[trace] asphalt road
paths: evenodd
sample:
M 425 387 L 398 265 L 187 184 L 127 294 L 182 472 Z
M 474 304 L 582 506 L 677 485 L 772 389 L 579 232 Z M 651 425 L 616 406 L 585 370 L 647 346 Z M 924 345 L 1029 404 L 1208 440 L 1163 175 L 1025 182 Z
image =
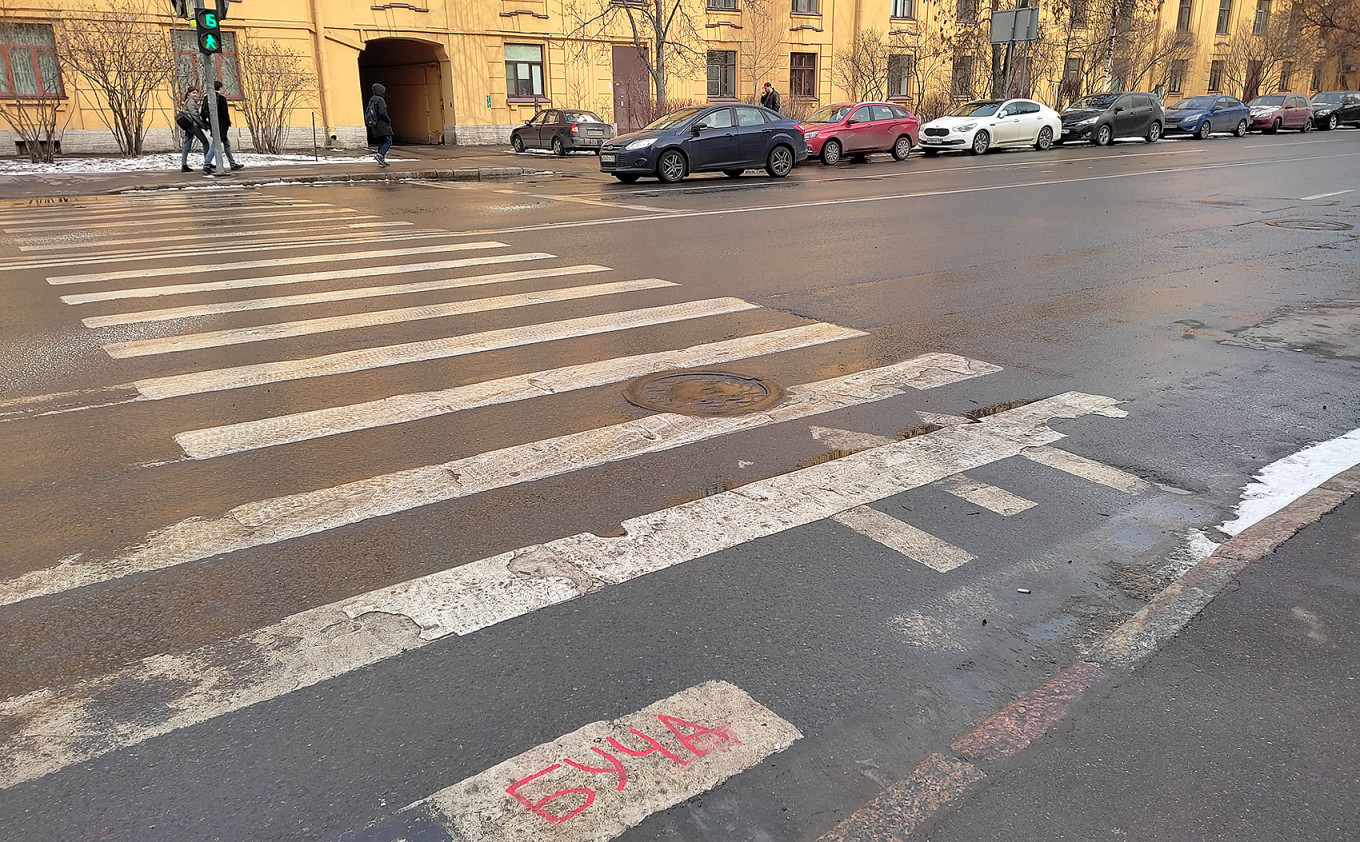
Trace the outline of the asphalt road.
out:
M 942 744 L 1083 654 L 1085 645 L 1132 613 L 1186 565 L 1191 532 L 1223 522 L 1255 470 L 1308 444 L 1360 428 L 1357 171 L 1360 131 L 1214 139 L 801 168 L 789 179 L 697 177 L 680 185 L 618 185 L 575 158 L 580 174 L 537 181 L 220 189 L 0 207 L 0 501 L 0 839 L 290 839 L 397 838 L 409 805 L 477 776 L 486 809 L 460 826 L 466 839 L 577 839 L 617 811 L 623 839 L 814 839 Z M 603 736 L 532 752 L 591 723 L 642 713 L 663 700 L 689 721 L 747 736 L 741 753 L 710 733 L 706 751 L 659 731 L 691 764 L 627 754 L 632 783 L 559 767 L 524 785 L 524 802 L 503 793 L 567 751 L 605 765 Z M 623 388 L 640 373 L 711 367 L 773 382 L 788 393 L 768 414 L 661 415 L 626 402 Z M 731 694 L 705 682 L 727 682 L 771 717 L 754 737 Z M 599 803 L 565 820 L 561 820 L 585 787 Z

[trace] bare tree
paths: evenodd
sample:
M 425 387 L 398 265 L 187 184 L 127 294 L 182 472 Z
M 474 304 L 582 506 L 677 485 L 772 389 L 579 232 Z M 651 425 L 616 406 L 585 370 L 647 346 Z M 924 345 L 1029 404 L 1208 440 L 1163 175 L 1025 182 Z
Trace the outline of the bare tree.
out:
M 704 12 L 704 0 L 563 0 L 563 15 L 572 27 L 567 38 L 591 38 L 607 41 L 620 37 L 629 38 L 651 80 L 656 107 L 663 112 L 667 109 L 669 84 L 672 76 L 691 77 L 706 65 L 706 44 L 700 32 L 700 21 Z
M 751 82 L 752 101 L 758 98 L 763 82 L 771 80 L 784 60 L 785 38 L 788 27 L 787 8 L 773 0 L 745 0 L 742 19 L 744 34 L 750 39 L 739 53 L 739 59 L 744 76 Z
M 174 70 L 173 55 L 168 33 L 159 23 L 150 0 L 97 0 L 93 8 L 83 10 L 80 15 L 67 15 L 57 22 L 58 57 L 63 68 L 84 79 L 91 90 L 82 92 L 103 123 L 110 129 L 121 152 L 129 157 L 142 154 L 154 95 L 172 78 Z
M 315 75 L 301 53 L 272 39 L 264 39 L 250 34 L 247 29 L 237 31 L 237 61 L 242 97 L 242 109 L 251 132 L 253 147 L 258 153 L 279 154 L 286 144 L 294 111 L 312 101 L 317 87 Z
M 889 50 L 882 33 L 878 29 L 863 29 L 858 33 L 849 49 L 839 51 L 834 55 L 833 78 L 837 85 L 845 91 L 851 100 L 883 100 L 888 76 L 888 62 Z
M 1281 14 L 1245 20 L 1230 37 L 1225 51 L 1221 53 L 1223 83 L 1227 91 L 1245 100 L 1249 100 L 1270 89 L 1273 80 L 1279 78 L 1286 62 L 1298 67 L 1309 62 L 1315 45 L 1305 36 L 1300 26 L 1287 22 L 1287 15 Z
M 915 111 L 924 121 L 942 116 L 950 110 L 950 100 L 947 91 L 941 91 L 938 83 L 946 71 L 950 56 L 948 45 L 937 37 L 929 37 L 929 20 L 894 21 L 894 28 L 888 32 L 889 71 L 903 72 L 901 64 L 894 70 L 892 64 L 894 55 L 901 56 L 897 61 L 905 63 L 906 84 L 902 94 L 910 97 Z
M 55 54 L 55 41 L 51 22 L 18 23 L 13 21 L 6 2 L 0 3 L 0 43 L 34 46 L 37 50 L 11 51 L 16 89 L 0 94 L 0 117 L 18 139 L 32 163 L 50 163 L 54 161 L 58 136 L 64 125 L 60 112 L 63 99 L 60 90 L 60 73 Z M 66 121 L 71 118 L 68 110 Z
M 1319 33 L 1337 33 L 1349 36 L 1352 42 L 1360 38 L 1360 0 L 1295 0 L 1293 6 L 1303 21 Z

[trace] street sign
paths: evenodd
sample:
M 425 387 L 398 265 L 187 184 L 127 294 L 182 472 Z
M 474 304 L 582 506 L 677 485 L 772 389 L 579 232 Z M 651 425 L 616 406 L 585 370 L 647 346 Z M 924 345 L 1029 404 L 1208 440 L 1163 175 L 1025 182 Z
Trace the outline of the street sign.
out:
M 1039 10 L 1036 6 L 992 12 L 990 38 L 991 44 L 1004 44 L 1014 42 L 1028 42 L 1037 40 L 1039 25 Z
M 195 23 L 200 51 L 205 54 L 221 53 L 222 49 L 222 40 L 217 11 L 199 9 L 195 14 Z

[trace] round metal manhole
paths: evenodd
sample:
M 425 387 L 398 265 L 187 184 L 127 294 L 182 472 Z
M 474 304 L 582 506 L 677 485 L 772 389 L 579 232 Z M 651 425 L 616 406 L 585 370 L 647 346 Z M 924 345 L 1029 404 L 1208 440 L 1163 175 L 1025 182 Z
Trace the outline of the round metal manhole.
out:
M 1301 230 L 1324 231 L 1341 231 L 1352 230 L 1354 226 L 1346 223 L 1326 220 L 1298 219 L 1277 219 L 1267 221 L 1267 224 L 1276 227 Z
M 784 398 L 784 390 L 777 384 L 768 380 L 730 372 L 707 370 L 686 370 L 667 372 L 638 379 L 627 386 L 623 393 L 626 400 L 636 406 L 654 411 L 693 415 L 737 415 L 761 411 L 772 407 Z

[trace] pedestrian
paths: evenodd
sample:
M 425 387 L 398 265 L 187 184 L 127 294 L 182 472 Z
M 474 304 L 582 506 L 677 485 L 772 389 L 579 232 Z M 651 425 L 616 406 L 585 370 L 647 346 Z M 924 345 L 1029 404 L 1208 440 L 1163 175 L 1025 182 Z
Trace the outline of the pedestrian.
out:
M 365 121 L 373 138 L 379 144 L 376 156 L 379 167 L 384 168 L 388 166 L 385 156 L 393 144 L 393 130 L 385 97 L 386 88 L 382 84 L 374 83 L 371 88 L 372 94 L 365 111 Z
M 230 113 L 225 96 L 222 94 L 223 84 L 220 80 L 214 82 L 214 87 L 217 112 L 224 156 L 229 163 L 231 171 L 243 169 L 245 165 L 237 163 L 232 152 L 228 131 L 230 127 Z M 207 174 L 213 174 L 212 162 L 216 151 L 215 146 L 210 145 L 205 157 L 203 170 Z M 211 126 L 208 101 L 204 99 L 201 108 L 201 118 L 205 126 Z
M 188 162 L 188 155 L 192 148 L 194 140 L 198 140 L 203 150 L 205 164 L 210 145 L 210 141 L 204 133 L 200 116 L 202 105 L 202 97 L 198 87 L 191 87 L 186 91 L 175 119 L 176 124 L 184 134 L 182 149 L 182 172 L 192 172 Z
M 763 90 L 760 99 L 760 105 L 768 109 L 777 113 L 781 113 L 781 102 L 779 93 L 770 82 L 766 81 L 763 86 Z

